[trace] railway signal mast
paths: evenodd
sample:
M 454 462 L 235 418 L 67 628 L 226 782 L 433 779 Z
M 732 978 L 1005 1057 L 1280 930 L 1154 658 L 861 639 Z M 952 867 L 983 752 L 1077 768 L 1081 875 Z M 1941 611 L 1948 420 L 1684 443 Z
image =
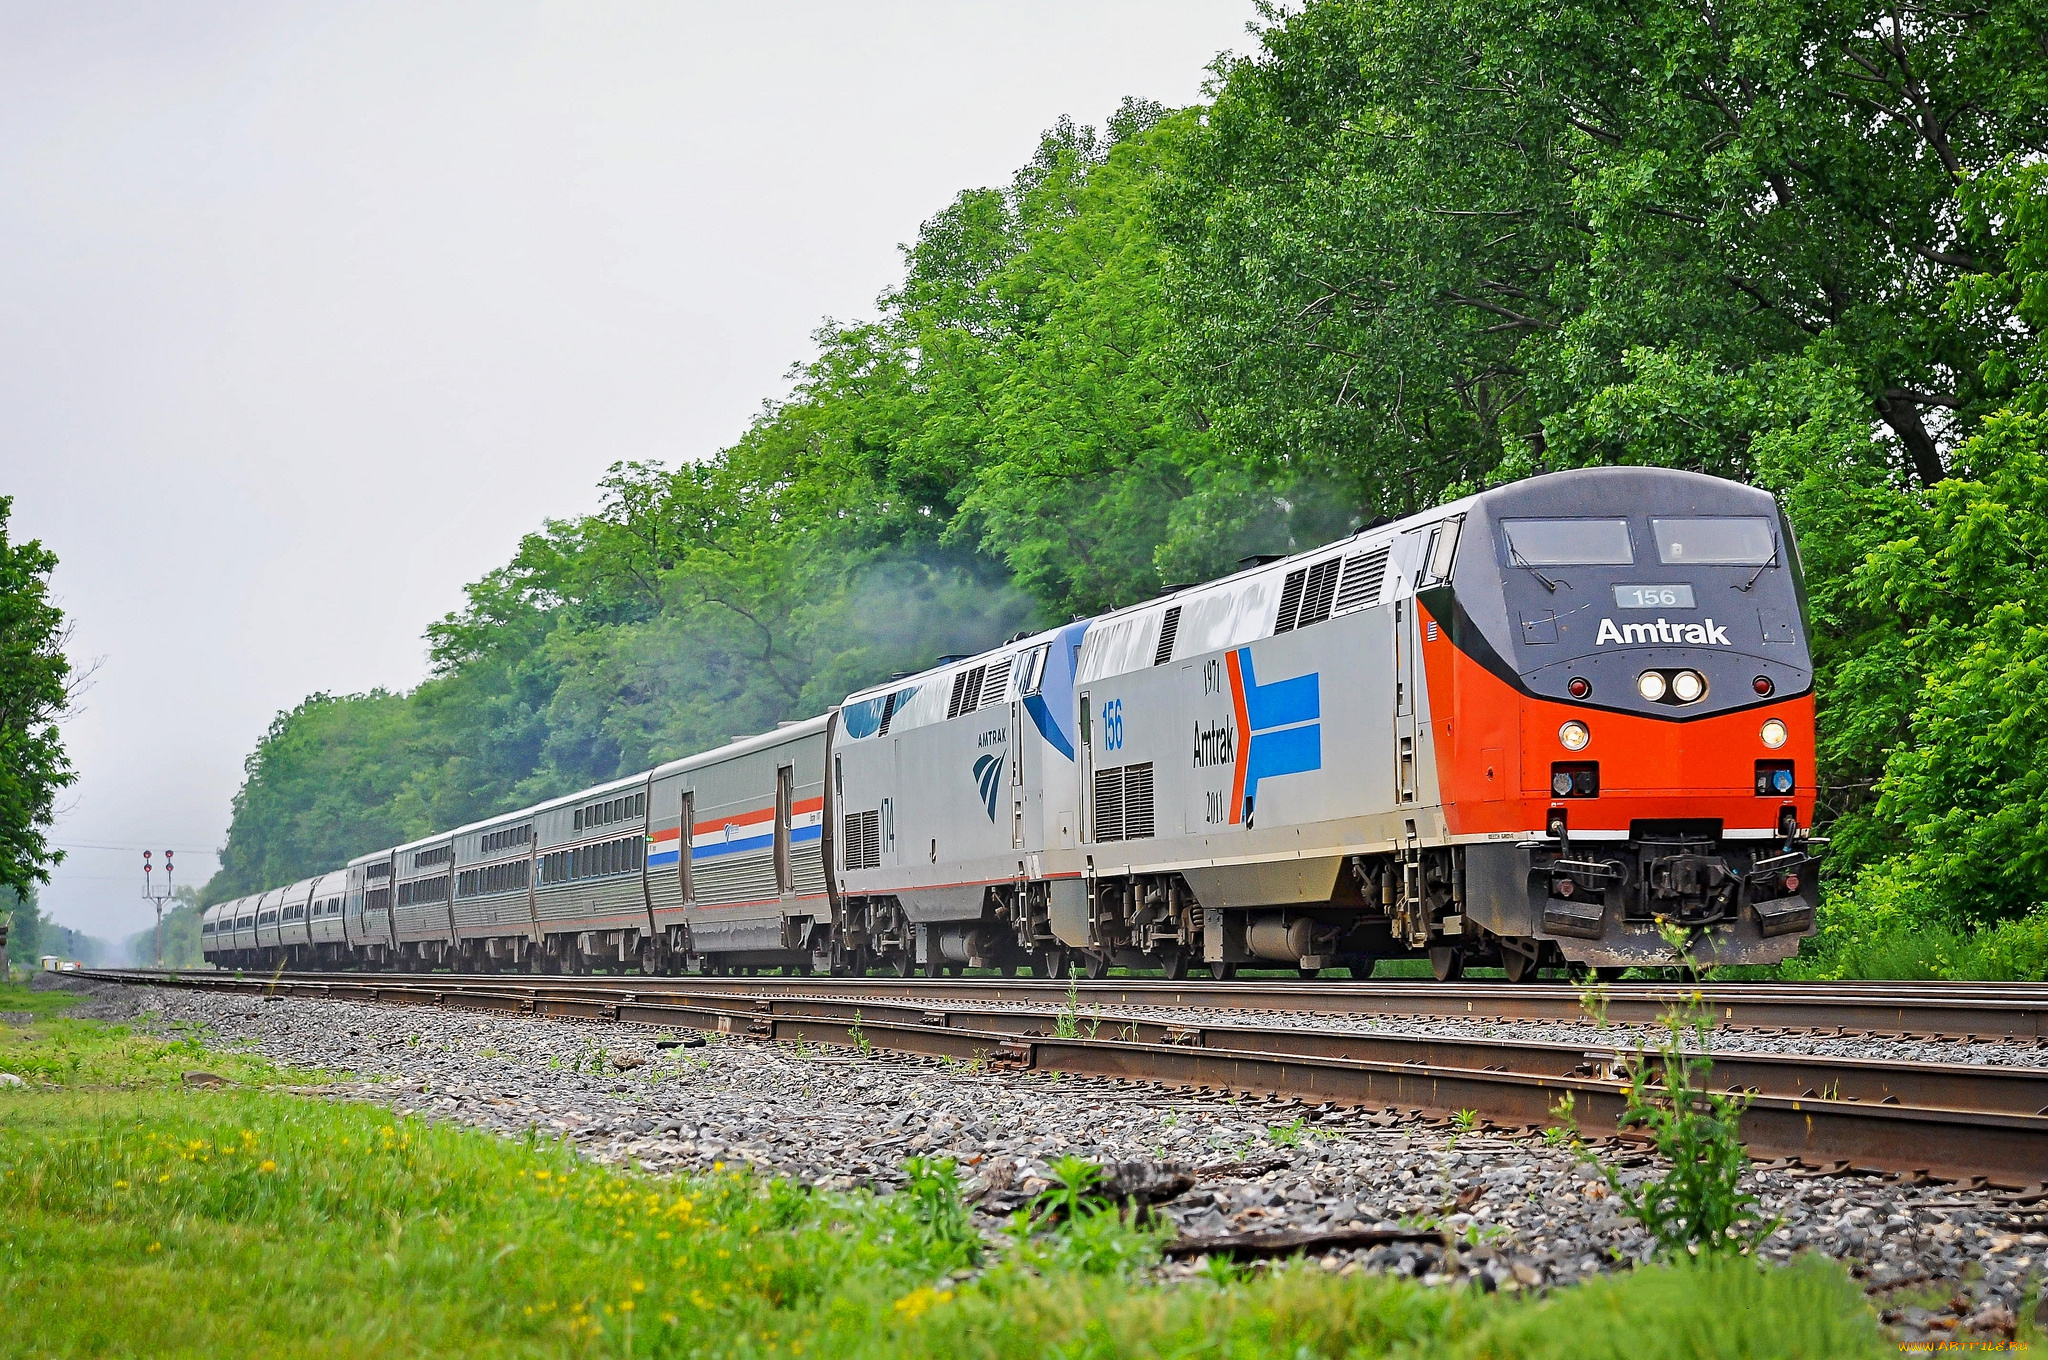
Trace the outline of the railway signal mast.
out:
M 163 869 L 165 875 L 160 893 L 154 886 L 153 876 L 152 852 L 147 850 L 143 852 L 145 878 L 144 898 L 153 902 L 156 914 L 156 932 L 155 965 L 161 967 L 163 963 L 163 938 L 162 931 L 164 904 L 173 899 L 173 850 L 165 849 Z

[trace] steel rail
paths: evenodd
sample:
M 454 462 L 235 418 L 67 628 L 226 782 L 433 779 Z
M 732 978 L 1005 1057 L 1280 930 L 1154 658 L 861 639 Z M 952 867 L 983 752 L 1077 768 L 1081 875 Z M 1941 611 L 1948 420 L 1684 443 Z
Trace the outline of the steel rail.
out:
M 1120 1005 L 1399 1017 L 1435 1017 L 1537 1022 L 1577 1022 L 1587 1019 L 1586 1003 L 1576 988 L 1523 983 L 1400 981 L 1325 982 L 1254 979 L 1232 981 L 1137 979 L 899 978 L 812 976 L 703 977 L 476 974 L 350 974 L 293 972 L 276 974 L 279 981 L 365 977 L 401 982 L 432 980 L 496 981 L 531 987 L 612 987 L 652 995 L 671 989 L 742 996 L 797 994 L 883 1000 L 930 998 L 1046 1005 L 1073 993 L 1084 1006 Z M 1670 1009 L 1697 996 L 1721 1026 L 1743 1029 L 1817 1031 L 2027 1042 L 2048 1048 L 2048 984 L 1771 984 L 1710 982 L 1694 987 L 1660 983 L 1615 983 L 1600 988 L 1606 1019 L 1619 1024 L 1656 1024 Z M 93 971 L 115 977 L 210 975 L 135 969 Z
M 1224 1023 L 1190 1026 L 1111 1016 L 1085 1034 L 1075 1010 L 949 1010 L 925 1000 L 748 995 L 661 979 L 520 978 L 438 975 L 237 979 L 225 974 L 96 973 L 98 977 L 248 993 L 363 1000 L 666 1026 L 760 1038 L 848 1046 L 858 1037 L 875 1048 L 1020 1067 L 1448 1113 L 1470 1109 L 1497 1123 L 1539 1126 L 1557 1122 L 1556 1102 L 1569 1094 L 1582 1125 L 1617 1121 L 1626 1108 L 1621 1051 L 1513 1040 L 1446 1039 Z M 1983 1176 L 2014 1187 L 2039 1182 L 2048 1159 L 2048 1071 L 1723 1052 L 1715 1056 L 1714 1082 L 1753 1091 L 1741 1128 L 1752 1154 L 1957 1178 Z

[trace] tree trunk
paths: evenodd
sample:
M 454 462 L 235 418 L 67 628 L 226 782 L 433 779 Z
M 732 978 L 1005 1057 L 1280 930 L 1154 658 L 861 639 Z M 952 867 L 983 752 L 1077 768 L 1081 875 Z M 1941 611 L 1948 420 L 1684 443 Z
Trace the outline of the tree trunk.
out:
M 1874 404 L 1880 417 L 1900 438 L 1908 453 L 1916 475 L 1924 487 L 1930 487 L 1945 479 L 1946 471 L 1941 455 L 1923 422 L 1917 404 L 1906 398 L 1889 398 L 1880 396 Z

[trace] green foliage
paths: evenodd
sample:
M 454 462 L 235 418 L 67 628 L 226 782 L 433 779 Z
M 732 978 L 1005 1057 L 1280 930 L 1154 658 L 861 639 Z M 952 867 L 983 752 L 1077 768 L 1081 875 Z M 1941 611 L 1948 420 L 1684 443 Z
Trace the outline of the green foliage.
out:
M 1032 1226 L 1053 1223 L 1069 1223 L 1112 1210 L 1115 1202 L 1099 1188 L 1105 1177 L 1103 1167 L 1069 1153 L 1049 1164 L 1054 1183 L 1038 1193 L 1027 1209 L 1027 1223 Z
M 9 887 L 0 884 L 0 910 L 10 921 L 7 950 L 11 968 L 33 969 L 37 966 L 38 957 L 45 954 L 89 964 L 102 963 L 115 951 L 107 942 L 75 929 L 64 926 L 43 914 L 35 891 L 19 894 Z
M 26 897 L 38 883 L 49 882 L 49 868 L 63 860 L 63 852 L 50 845 L 45 834 L 54 816 L 56 795 L 76 778 L 55 725 L 70 705 L 74 676 L 62 648 L 68 634 L 62 612 L 50 598 L 48 585 L 58 559 L 37 540 L 13 543 L 9 530 L 13 499 L 0 495 L 0 887 Z
M 943 1263 L 969 1267 L 981 1259 L 983 1244 L 973 1226 L 969 1212 L 960 1200 L 956 1161 L 950 1158 L 937 1159 L 915 1157 L 907 1159 L 903 1167 L 907 1182 L 902 1195 L 909 1212 L 919 1226 L 920 1245 L 930 1259 Z
M 1586 1153 L 1586 1160 L 1601 1172 L 1624 1212 L 1638 1219 L 1667 1255 L 1749 1253 L 1778 1227 L 1778 1220 L 1759 1221 L 1755 1198 L 1740 1188 L 1750 1163 L 1740 1139 L 1740 1119 L 1748 1097 L 1715 1091 L 1710 1087 L 1712 1014 L 1696 1004 L 1685 1011 L 1672 1010 L 1663 1017 L 1666 1036 L 1652 1056 L 1639 1052 L 1631 1064 L 1625 1090 L 1626 1108 L 1618 1127 L 1645 1129 L 1669 1167 L 1660 1175 L 1646 1176 L 1634 1183 L 1607 1163 Z
M 1768 366 L 1828 342 L 1855 376 L 1867 415 L 1885 423 L 1902 466 L 1929 485 L 1945 471 L 1924 411 L 1955 410 L 1966 424 L 1994 408 L 1998 393 L 1980 369 L 1994 330 L 1949 308 L 1951 284 L 1995 262 L 1999 245 L 1989 219 L 1962 211 L 1967 178 L 2044 145 L 2042 16 L 2020 1 L 1917 13 L 1910 25 L 1878 5 L 1771 0 L 1713 13 L 1677 0 L 1549 6 L 1530 0 L 1322 0 L 1270 15 L 1257 52 L 1225 64 L 1212 111 L 1162 197 L 1162 236 L 1186 267 L 1172 301 L 1190 349 L 1193 392 L 1227 449 L 1249 451 L 1274 480 L 1332 487 L 1346 506 L 1417 509 L 1456 486 L 1544 460 L 1661 462 L 1744 476 Z

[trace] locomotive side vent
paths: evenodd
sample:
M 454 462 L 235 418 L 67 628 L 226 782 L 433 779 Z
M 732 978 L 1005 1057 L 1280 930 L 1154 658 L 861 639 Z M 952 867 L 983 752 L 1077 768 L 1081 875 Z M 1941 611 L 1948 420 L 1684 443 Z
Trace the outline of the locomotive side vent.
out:
M 986 665 L 974 667 L 956 674 L 949 701 L 948 720 L 973 711 L 979 706 L 986 669 Z
M 879 868 L 879 810 L 868 811 L 847 814 L 844 819 L 844 868 L 850 871 Z
M 1153 662 L 1154 666 L 1162 665 L 1171 660 L 1182 610 L 1181 606 L 1176 605 L 1168 609 L 1164 617 L 1159 641 Z
M 1274 632 L 1279 634 L 1325 621 L 1330 617 L 1343 562 L 1341 558 L 1331 558 L 1288 574 L 1284 586 Z
M 981 688 L 980 707 L 986 707 L 1004 702 L 1014 658 L 1007 658 L 990 668 Z
M 1094 778 L 1094 820 L 1095 840 L 1099 842 L 1123 840 L 1123 772 L 1121 766 L 1096 771 Z
M 1285 580 L 1274 630 L 1275 635 L 1291 631 L 1295 628 L 1307 572 L 1305 567 L 1289 573 Z
M 1382 545 L 1369 551 L 1346 559 L 1342 582 L 1334 606 L 1336 612 L 1373 605 L 1379 600 L 1389 558 L 1390 545 Z
M 1154 800 L 1153 765 L 1149 762 L 1124 766 L 1124 830 L 1126 839 L 1147 839 L 1154 835 Z
M 1325 621 L 1330 617 L 1342 562 L 1340 558 L 1331 558 L 1315 564 L 1308 569 L 1296 627 L 1301 628 Z
M 1094 840 L 1100 842 L 1152 838 L 1155 833 L 1155 803 L 1153 767 L 1151 761 L 1132 765 L 1098 770 L 1094 777 Z

